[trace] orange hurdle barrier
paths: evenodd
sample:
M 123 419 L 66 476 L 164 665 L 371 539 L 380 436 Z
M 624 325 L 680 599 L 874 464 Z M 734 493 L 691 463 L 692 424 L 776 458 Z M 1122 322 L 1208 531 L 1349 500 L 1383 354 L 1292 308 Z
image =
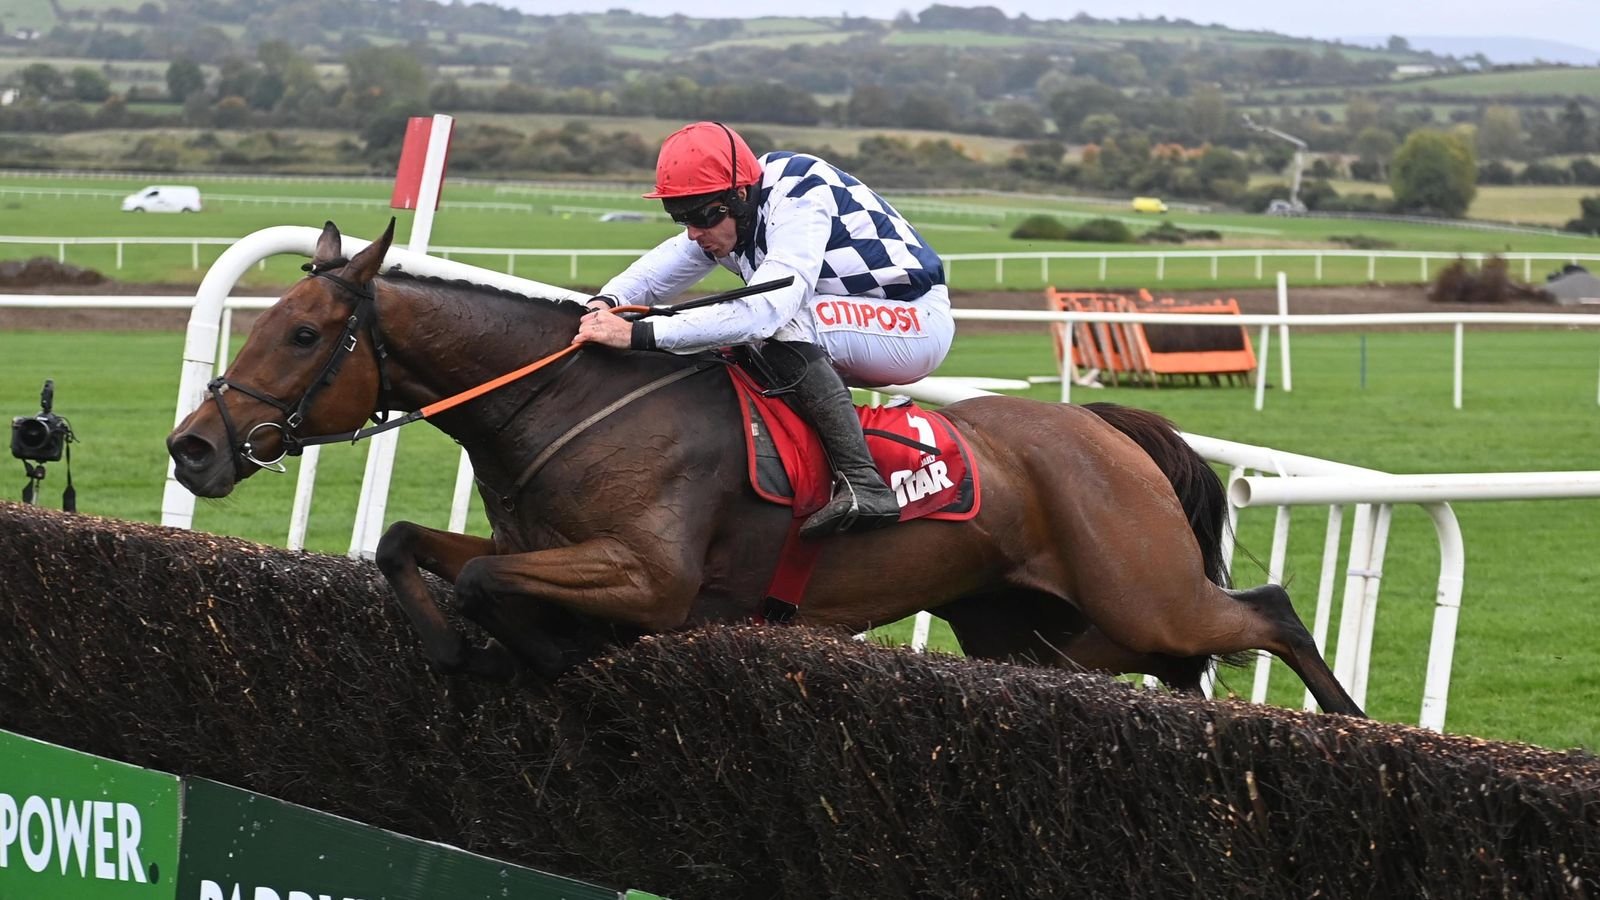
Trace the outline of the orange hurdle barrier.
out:
M 1248 385 L 1256 367 L 1256 358 L 1246 329 L 1128 323 L 1080 322 L 1072 324 L 1072 364 L 1082 370 L 1099 370 L 1120 384 L 1125 376 L 1133 383 L 1159 384 L 1159 380 L 1209 375 L 1214 383 L 1224 377 L 1241 378 Z M 1179 301 L 1172 298 L 1156 299 L 1142 289 L 1137 299 L 1118 294 L 1057 291 L 1054 287 L 1046 289 L 1047 308 L 1055 311 L 1208 313 L 1222 315 L 1241 315 L 1236 298 L 1207 302 Z M 1051 327 L 1058 361 L 1065 351 L 1066 324 L 1056 324 Z

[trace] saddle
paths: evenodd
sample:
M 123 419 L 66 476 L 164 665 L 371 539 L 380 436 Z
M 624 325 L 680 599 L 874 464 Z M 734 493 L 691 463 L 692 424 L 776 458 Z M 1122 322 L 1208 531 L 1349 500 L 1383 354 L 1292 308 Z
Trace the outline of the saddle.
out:
M 793 518 L 767 598 L 764 618 L 768 621 L 784 622 L 796 612 L 824 541 L 798 539 L 799 524 L 830 500 L 833 474 L 816 432 L 783 400 L 768 395 L 742 366 L 726 367 L 739 399 L 750 483 L 756 494 L 766 501 L 791 507 Z M 977 515 L 981 505 L 980 477 L 965 440 L 946 416 L 908 403 L 879 408 L 857 407 L 872 457 L 884 482 L 895 491 L 901 506 L 901 523 L 920 518 L 961 522 Z

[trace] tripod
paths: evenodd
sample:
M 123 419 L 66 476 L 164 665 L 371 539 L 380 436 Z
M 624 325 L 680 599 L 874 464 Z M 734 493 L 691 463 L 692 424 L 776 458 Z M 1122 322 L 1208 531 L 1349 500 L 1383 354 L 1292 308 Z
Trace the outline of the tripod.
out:
M 45 465 L 41 463 L 36 465 L 25 460 L 23 462 L 28 482 L 23 488 L 21 500 L 24 504 L 35 505 L 46 474 Z
M 45 463 L 34 463 L 23 459 L 27 482 L 22 491 L 21 500 L 25 505 L 36 505 L 46 473 Z M 69 464 L 66 489 L 63 493 L 63 509 L 68 512 L 75 512 L 75 490 L 72 483 Z

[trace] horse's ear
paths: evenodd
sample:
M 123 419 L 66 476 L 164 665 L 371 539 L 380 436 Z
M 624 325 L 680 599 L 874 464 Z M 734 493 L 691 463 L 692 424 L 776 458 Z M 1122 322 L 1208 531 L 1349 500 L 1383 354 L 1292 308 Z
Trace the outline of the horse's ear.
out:
M 318 239 L 313 258 L 313 264 L 321 266 L 342 257 L 342 237 L 336 225 L 331 221 L 327 221 L 321 234 Z
M 346 271 L 345 275 L 357 284 L 364 284 L 372 280 L 377 274 L 386 254 L 392 243 L 396 218 L 392 217 L 384 234 L 358 253 L 351 259 Z

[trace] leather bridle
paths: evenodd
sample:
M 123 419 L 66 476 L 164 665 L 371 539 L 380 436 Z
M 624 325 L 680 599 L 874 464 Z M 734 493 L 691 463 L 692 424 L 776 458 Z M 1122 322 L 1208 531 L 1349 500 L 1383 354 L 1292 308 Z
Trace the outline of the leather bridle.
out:
M 370 284 L 358 284 L 330 271 L 347 265 L 347 259 L 337 258 L 329 261 L 306 264 L 303 268 L 312 277 L 323 278 L 355 299 L 354 307 L 334 348 L 319 374 L 297 402 L 290 404 L 260 390 L 219 375 L 207 384 L 207 392 L 216 403 L 224 425 L 237 478 L 242 479 L 246 473 L 245 463 L 280 473 L 286 471 L 283 460 L 286 456 L 301 454 L 306 446 L 345 439 L 348 435 L 327 436 L 328 440 L 301 436 L 299 431 L 316 396 L 333 382 L 346 362 L 355 352 L 362 333 L 366 332 L 373 354 L 379 378 L 379 395 L 372 421 L 386 423 L 390 383 L 384 363 L 388 355 L 379 330 L 376 300 Z M 283 422 L 267 421 L 253 426 L 241 439 L 223 397 L 228 390 L 234 390 L 281 411 Z M 276 429 L 280 435 L 281 449 L 278 456 L 269 460 L 257 458 L 254 443 L 262 429 Z

